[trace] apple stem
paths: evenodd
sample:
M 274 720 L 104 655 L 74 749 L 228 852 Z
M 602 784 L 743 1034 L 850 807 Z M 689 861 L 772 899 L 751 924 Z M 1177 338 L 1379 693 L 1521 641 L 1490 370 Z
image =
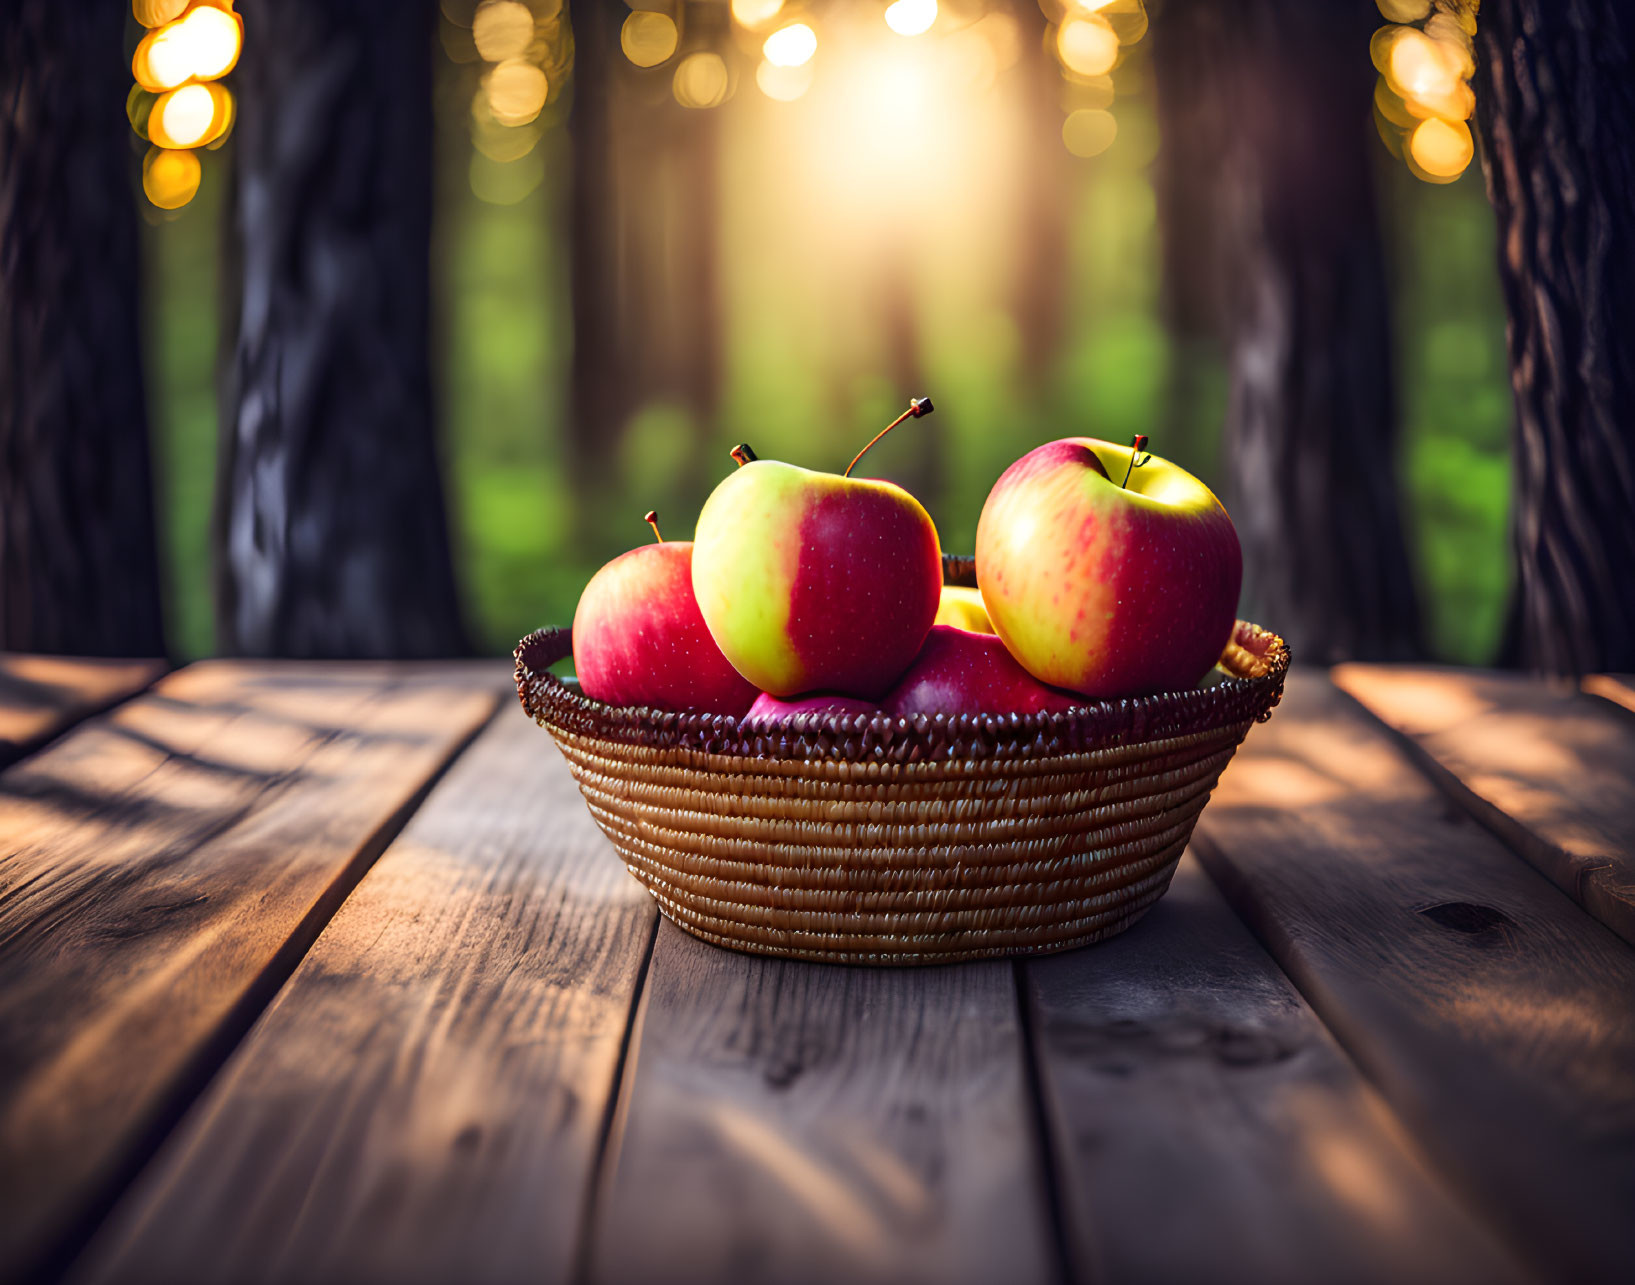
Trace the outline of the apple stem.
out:
M 871 439 L 856 455 L 842 475 L 848 478 L 858 463 L 869 450 L 882 438 L 905 419 L 911 417 L 921 417 L 934 411 L 934 405 L 929 397 L 912 398 L 908 408 Z
M 1120 488 L 1126 488 L 1133 470 L 1146 462 L 1137 458 L 1144 449 L 1148 440 L 1147 436 L 1138 434 L 1133 437 L 1132 441 L 1130 461 Z
M 664 538 L 659 528 L 656 510 L 649 510 L 644 516 L 644 520 L 651 528 L 658 543 L 664 543 Z
M 748 443 L 740 443 L 731 449 L 730 456 L 742 467 L 759 458 Z

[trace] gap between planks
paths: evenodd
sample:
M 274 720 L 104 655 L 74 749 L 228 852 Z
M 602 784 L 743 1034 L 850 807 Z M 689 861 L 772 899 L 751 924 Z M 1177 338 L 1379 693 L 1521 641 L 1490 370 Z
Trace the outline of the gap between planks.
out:
M 1635 829 L 1635 735 L 1626 712 L 1575 687 L 1515 674 L 1445 668 L 1345 664 L 1332 670 L 1333 682 L 1394 737 L 1433 785 L 1624 940 L 1635 945 L 1635 851 L 1629 844 Z
M 0 1236 L 6 1250 L 0 1280 L 55 1276 L 211 1077 L 350 889 L 441 773 L 497 708 L 506 688 L 500 667 L 205 662 L 172 675 L 147 694 L 84 726 L 0 777 L 0 817 L 10 851 L 0 867 L 0 962 L 9 981 L 0 1008 L 12 1055 L 0 1076 L 0 1149 L 8 1158 Z
M 1292 673 L 1284 705 L 1267 727 L 1253 733 L 1204 815 L 1195 846 L 1223 893 L 1407 1126 L 1422 1149 L 1546 1280 L 1619 1281 L 1635 1253 L 1635 1232 L 1626 1215 L 1635 1200 L 1635 1031 L 1628 996 L 1635 993 L 1635 952 L 1441 796 L 1388 730 L 1319 672 Z
M 198 1281 L 499 1282 L 567 1279 L 585 1227 L 591 1175 L 609 1130 L 614 1089 L 630 1037 L 634 985 L 651 942 L 654 909 L 597 831 L 547 734 L 510 709 L 465 753 L 348 899 L 265 1014 L 109 1219 L 74 1271 L 73 1281 Z

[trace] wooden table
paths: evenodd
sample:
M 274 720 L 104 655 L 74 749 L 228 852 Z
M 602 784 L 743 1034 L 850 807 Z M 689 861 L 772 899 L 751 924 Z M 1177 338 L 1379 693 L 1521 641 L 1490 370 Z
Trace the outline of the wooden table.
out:
M 85 1282 L 1004 1281 L 1482 1282 L 1635 1280 L 1635 719 L 1627 681 L 1574 692 L 1487 673 L 1358 667 L 1295 673 L 1284 704 L 1229 767 L 1167 898 L 1124 937 L 1060 957 L 915 970 L 848 969 L 769 961 L 709 948 L 661 921 L 593 825 L 548 737 L 520 714 L 503 664 L 419 666 L 204 662 L 171 674 L 86 668 L 84 693 L 60 661 L 0 686 L 0 705 L 34 711 L 0 792 L 0 1279 Z

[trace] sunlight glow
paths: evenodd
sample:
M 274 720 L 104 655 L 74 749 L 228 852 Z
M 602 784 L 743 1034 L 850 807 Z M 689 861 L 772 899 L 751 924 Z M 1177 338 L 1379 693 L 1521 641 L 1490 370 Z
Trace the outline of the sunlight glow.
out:
M 762 49 L 767 61 L 781 67 L 797 67 L 809 61 L 815 54 L 817 47 L 816 32 L 806 23 L 797 23 L 782 28 L 768 36 Z
M 938 15 L 937 0 L 895 0 L 885 11 L 885 21 L 890 29 L 902 36 L 914 36 L 922 34 L 931 28 Z
M 781 67 L 768 61 L 762 61 L 756 69 L 756 83 L 765 95 L 777 101 L 790 102 L 797 100 L 809 89 L 812 82 L 812 69 L 810 63 L 795 67 Z

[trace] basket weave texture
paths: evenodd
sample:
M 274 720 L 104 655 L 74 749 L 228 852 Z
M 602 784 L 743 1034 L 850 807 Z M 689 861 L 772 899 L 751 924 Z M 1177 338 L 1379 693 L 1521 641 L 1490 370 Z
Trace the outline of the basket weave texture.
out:
M 1208 795 L 1252 723 L 1266 718 L 1280 698 L 1290 655 L 1280 637 L 1240 621 L 1222 663 L 1235 677 L 1210 688 L 1088 704 L 1062 714 L 898 719 L 882 715 L 805 715 L 776 726 L 744 727 L 733 717 L 608 706 L 546 671 L 572 652 L 568 629 L 542 629 L 520 642 L 515 654 L 519 695 L 527 712 L 556 738 L 594 818 L 633 873 L 677 925 L 714 944 L 767 955 L 856 964 L 925 964 L 1068 949 L 1114 935 L 1138 919 L 1164 892 Z M 970 581 L 970 559 L 948 558 L 944 569 L 949 581 Z

